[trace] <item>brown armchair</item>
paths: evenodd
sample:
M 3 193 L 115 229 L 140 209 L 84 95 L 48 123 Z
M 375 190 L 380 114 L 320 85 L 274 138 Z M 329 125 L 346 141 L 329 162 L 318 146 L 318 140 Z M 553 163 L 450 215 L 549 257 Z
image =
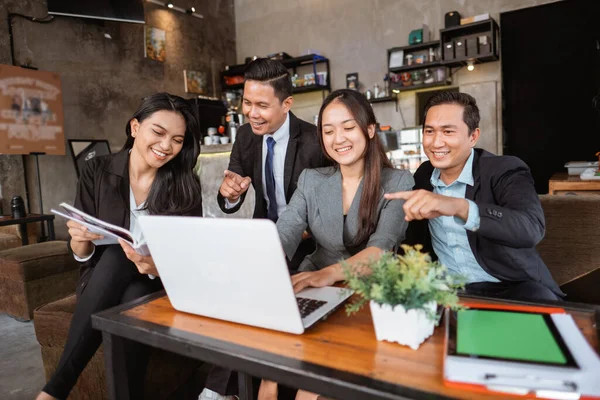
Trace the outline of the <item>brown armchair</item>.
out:
M 21 233 L 18 225 L 12 225 L 8 226 L 0 226 L 0 251 L 17 247 L 22 246 Z M 37 243 L 38 239 L 38 223 L 27 224 L 28 243 L 30 244 Z
M 600 304 L 600 196 L 541 195 L 540 200 L 544 211 L 546 222 L 546 233 L 544 238 L 537 249 L 556 281 L 567 295 L 565 300 L 569 301 L 596 304 Z
M 189 399 L 196 398 L 202 387 L 206 372 L 199 370 L 200 362 L 161 350 L 155 349 L 152 353 L 146 376 L 145 392 L 144 399 Z M 76 304 L 76 296 L 73 294 L 69 296 L 36 309 L 34 315 L 34 323 L 37 340 L 40 344 L 46 379 L 50 378 L 57 365 L 65 345 L 71 320 Z M 96 400 L 108 398 L 105 376 L 104 358 L 102 345 L 82 373 L 68 399 Z

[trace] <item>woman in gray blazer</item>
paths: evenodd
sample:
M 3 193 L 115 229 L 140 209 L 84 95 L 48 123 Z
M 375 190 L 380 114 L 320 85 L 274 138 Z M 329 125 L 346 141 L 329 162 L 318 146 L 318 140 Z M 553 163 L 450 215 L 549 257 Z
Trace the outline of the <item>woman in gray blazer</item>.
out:
M 408 171 L 394 169 L 387 157 L 376 131 L 376 119 L 371 106 L 363 94 L 352 90 L 343 89 L 332 92 L 325 100 L 319 112 L 318 136 L 324 153 L 334 162 L 334 166 L 315 169 L 305 169 L 299 177 L 297 188 L 286 209 L 276 222 L 284 250 L 288 258 L 292 257 L 301 241 L 304 232 L 309 231 L 315 239 L 316 251 L 305 258 L 299 268 L 300 273 L 291 277 L 296 292 L 308 287 L 319 287 L 331 285 L 344 279 L 340 261 L 355 263 L 378 257 L 383 251 L 393 250 L 404 238 L 407 226 L 402 205 L 385 199 L 384 193 L 412 190 L 414 180 Z M 276 398 L 276 384 L 266 381 L 260 388 L 259 399 Z M 314 398 L 315 395 L 300 391 L 296 398 Z

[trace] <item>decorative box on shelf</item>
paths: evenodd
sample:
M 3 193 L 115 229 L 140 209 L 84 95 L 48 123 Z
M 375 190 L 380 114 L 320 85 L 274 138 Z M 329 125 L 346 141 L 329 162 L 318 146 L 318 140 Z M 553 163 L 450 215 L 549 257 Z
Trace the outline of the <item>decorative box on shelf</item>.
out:
M 465 25 L 455 26 L 440 30 L 440 36 L 442 61 L 442 65 L 450 67 L 462 66 L 468 62 L 481 63 L 499 60 L 498 42 L 499 32 L 499 28 L 496 22 L 491 18 L 486 20 L 472 23 Z

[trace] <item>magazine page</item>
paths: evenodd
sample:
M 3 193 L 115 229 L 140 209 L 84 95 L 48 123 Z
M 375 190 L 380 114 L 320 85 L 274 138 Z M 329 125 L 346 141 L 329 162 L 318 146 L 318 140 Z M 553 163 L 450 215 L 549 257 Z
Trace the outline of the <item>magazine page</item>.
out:
M 104 239 L 92 242 L 97 245 L 118 244 L 118 239 L 122 239 L 129 243 L 134 247 L 137 247 L 129 231 L 120 227 L 108 223 L 93 217 L 65 203 L 61 203 L 61 208 L 62 206 L 65 212 L 62 212 L 52 209 L 52 212 L 67 219 L 72 220 L 85 226 L 92 232 L 98 234 L 103 235 Z
M 77 223 L 82 221 L 110 232 L 120 238 L 130 243 L 135 243 L 135 242 L 131 234 L 128 230 L 96 218 L 66 203 L 61 203 L 60 206 L 66 211 L 64 212 L 73 218 Z
M 124 240 L 134 247 L 134 245 L 131 241 L 131 238 L 126 236 L 124 237 L 122 233 L 116 234 L 114 230 L 110 231 L 99 226 L 91 223 L 82 218 L 77 214 L 65 213 L 52 209 L 51 210 L 53 213 L 67 219 L 72 220 L 87 227 L 90 232 L 100 235 L 105 237 L 102 239 L 91 241 L 98 246 L 103 245 L 118 244 L 118 239 L 122 239 Z
M 60 203 L 61 207 L 65 210 L 63 212 L 52 209 L 51 211 L 55 214 L 74 221 L 87 227 L 90 232 L 104 236 L 103 239 L 92 241 L 96 246 L 118 244 L 118 240 L 121 239 L 131 245 L 138 254 L 145 256 L 149 256 L 150 252 L 145 241 L 137 242 L 129 231 L 123 228 L 106 222 L 91 216 L 66 203 Z

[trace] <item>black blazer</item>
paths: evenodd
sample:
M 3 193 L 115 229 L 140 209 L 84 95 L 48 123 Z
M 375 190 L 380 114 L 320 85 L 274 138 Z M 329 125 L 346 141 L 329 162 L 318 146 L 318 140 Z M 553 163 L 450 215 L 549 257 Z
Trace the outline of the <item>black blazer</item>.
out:
M 74 206 L 88 214 L 115 225 L 129 229 L 130 225 L 130 185 L 128 168 L 129 164 L 129 150 L 124 150 L 117 153 L 94 158 L 86 163 L 79 180 Z M 83 263 L 80 268 L 80 278 L 77 288 L 78 295 L 87 283 L 91 270 L 98 262 L 107 246 L 97 246 L 91 259 Z M 200 204 L 199 209 L 195 210 L 191 215 L 202 216 L 202 208 Z
M 290 111 L 290 136 L 286 153 L 284 169 L 284 180 L 286 203 L 289 202 L 297 186 L 298 179 L 302 171 L 307 168 L 316 168 L 330 165 L 322 151 L 316 132 L 316 126 L 299 119 Z M 262 181 L 262 164 L 263 136 L 253 134 L 250 124 L 244 124 L 239 130 L 231 154 L 228 169 L 244 177 L 250 177 L 255 191 L 255 206 L 253 218 L 267 218 L 267 207 L 263 192 Z M 219 191 L 217 198 L 220 209 L 225 213 L 236 213 L 244 202 L 246 192 L 241 196 L 240 201 L 235 207 L 228 210 L 225 206 L 225 200 Z
M 467 186 L 465 197 L 478 205 L 480 216 L 480 227 L 477 232 L 467 231 L 468 240 L 472 251 L 480 266 L 488 273 L 501 281 L 533 281 L 540 282 L 558 295 L 564 296 L 535 248 L 545 235 L 545 219 L 529 168 L 521 159 L 511 156 L 498 156 L 481 149 L 475 149 L 473 164 L 474 186 Z M 428 220 L 410 221 L 405 244 L 423 244 L 424 250 L 436 258 L 430 236 Z M 428 160 L 421 165 L 415 174 L 415 189 L 433 190 L 430 180 L 434 168 Z

